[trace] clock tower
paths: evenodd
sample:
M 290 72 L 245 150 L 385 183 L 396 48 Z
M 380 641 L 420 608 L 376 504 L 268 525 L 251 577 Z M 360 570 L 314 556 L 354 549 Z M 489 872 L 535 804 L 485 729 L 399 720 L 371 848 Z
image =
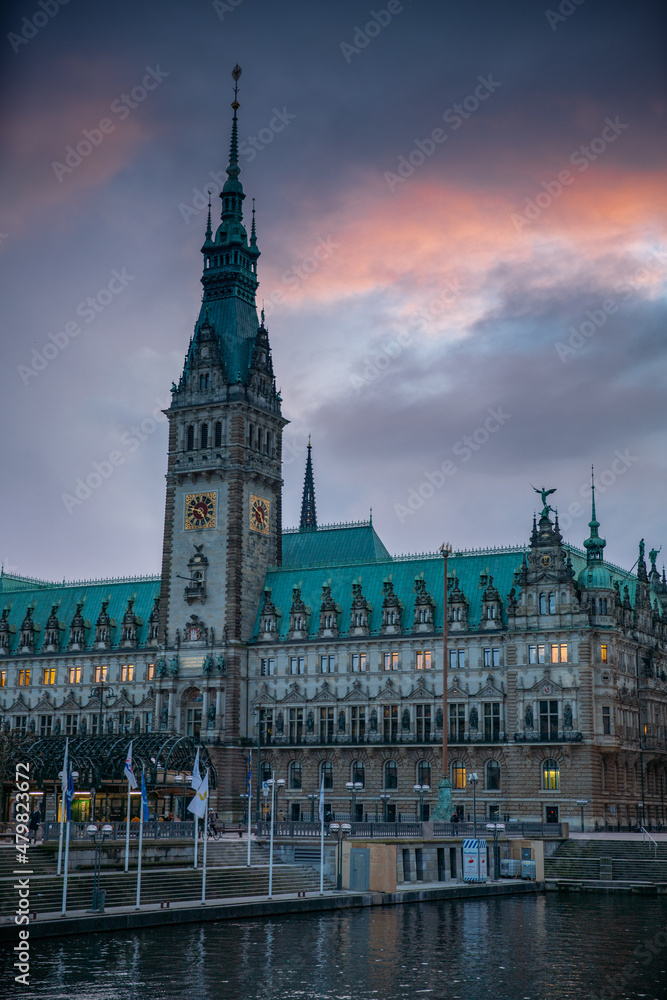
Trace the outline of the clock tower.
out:
M 220 221 L 213 231 L 210 205 L 203 247 L 202 304 L 178 383 L 173 385 L 171 406 L 165 411 L 170 425 L 162 572 L 160 641 L 166 652 L 158 668 L 158 717 L 163 727 L 234 744 L 239 735 L 240 685 L 245 672 L 245 644 L 252 635 L 266 569 L 281 562 L 281 449 L 284 420 L 274 375 L 268 333 L 256 310 L 258 249 L 253 208 L 250 238 L 243 223 L 244 194 L 238 160 L 238 81 L 241 71 L 237 65 L 233 73 L 235 85 L 229 164 L 222 193 Z

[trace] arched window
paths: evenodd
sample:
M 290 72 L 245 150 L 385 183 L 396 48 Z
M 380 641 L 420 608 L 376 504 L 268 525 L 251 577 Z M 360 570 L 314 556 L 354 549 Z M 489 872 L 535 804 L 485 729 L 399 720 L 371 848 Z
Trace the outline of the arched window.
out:
M 289 768 L 289 788 L 295 790 L 302 789 L 302 764 L 298 761 L 291 761 Z
M 261 764 L 260 773 L 260 781 L 265 782 L 272 778 L 272 771 L 270 762 L 262 760 Z
M 549 614 L 555 614 L 556 610 L 556 599 L 555 601 L 556 595 L 553 593 L 549 593 L 548 600 Z
M 222 423 L 218 421 L 215 425 L 214 438 L 215 447 L 220 447 L 222 444 Z
M 355 783 L 361 783 L 365 788 L 365 764 L 361 761 L 354 761 L 351 770 L 351 780 Z
M 500 790 L 500 763 L 496 760 L 489 760 L 486 764 L 486 790 Z
M 546 759 L 542 765 L 542 788 L 545 790 L 559 790 L 560 786 L 560 782 L 559 765 L 557 761 L 553 759 Z
M 200 376 L 200 391 L 208 390 L 209 386 L 209 373 L 201 373 Z
M 426 785 L 431 786 L 431 764 L 426 760 L 422 760 L 418 762 L 417 771 L 417 783 L 421 785 Z
M 539 596 L 539 614 L 547 614 L 547 598 L 546 594 L 542 593 Z
M 204 423 L 201 427 L 200 436 L 200 447 L 205 450 L 208 446 L 208 424 Z
M 266 439 L 266 451 L 267 455 L 272 456 L 272 438 L 271 431 L 267 430 Z
M 384 786 L 385 790 L 397 789 L 398 785 L 398 771 L 396 761 L 390 760 L 385 762 L 384 769 Z
M 194 426 L 188 426 L 186 434 L 186 447 L 189 452 L 194 449 Z
M 253 426 L 250 422 L 248 425 L 248 445 L 251 449 L 253 445 Z
M 329 790 L 333 789 L 333 764 L 329 761 L 323 761 L 320 765 L 320 784 L 325 790 Z
M 452 785 L 453 789 L 465 789 L 466 785 L 466 770 L 464 761 L 457 760 L 452 763 Z

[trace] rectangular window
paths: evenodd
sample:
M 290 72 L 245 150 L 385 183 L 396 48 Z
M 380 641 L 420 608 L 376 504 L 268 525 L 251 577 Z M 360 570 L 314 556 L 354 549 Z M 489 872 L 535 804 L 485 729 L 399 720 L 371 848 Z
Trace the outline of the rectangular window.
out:
M 450 737 L 451 740 L 460 742 L 464 740 L 465 732 L 465 705 L 462 703 L 449 703 Z
M 332 742 L 334 737 L 334 708 L 332 706 L 328 707 L 320 708 L 320 743 Z
M 431 651 L 418 651 L 416 654 L 416 669 L 420 670 L 423 669 L 431 669 Z
M 352 672 L 362 672 L 366 671 L 367 653 L 356 653 L 352 655 Z
M 40 736 L 45 737 L 50 736 L 52 732 L 52 715 L 41 715 L 40 718 Z
M 500 703 L 484 703 L 484 736 L 485 740 L 496 741 L 500 738 Z
M 568 658 L 567 651 L 567 643 L 551 643 L 551 663 L 563 662 L 567 662 Z
M 18 673 L 18 686 L 30 686 L 30 669 L 20 669 Z
M 155 664 L 150 662 L 147 666 L 147 674 L 146 676 L 147 680 L 153 680 L 155 676 Z M 150 730 L 145 730 L 148 731 Z
M 143 713 L 144 732 L 148 733 L 152 732 L 152 720 L 153 716 L 151 711 Z
M 294 656 L 290 658 L 290 675 L 305 674 L 305 658 L 302 656 Z
M 610 706 L 602 706 L 602 712 L 603 734 L 607 735 L 611 735 L 611 710 Z
M 126 664 L 121 666 L 121 682 L 126 682 L 133 681 L 134 677 L 134 664 Z
M 449 665 L 450 669 L 463 669 L 465 665 L 465 649 L 451 649 L 449 652 Z
M 95 736 L 99 734 L 99 714 L 94 714 L 91 718 L 91 735 Z
M 351 737 L 353 742 L 363 741 L 366 730 L 366 710 L 365 706 L 351 706 Z
M 607 644 L 601 644 L 600 651 L 600 658 L 602 663 L 608 663 L 608 649 Z
M 483 650 L 483 657 L 484 667 L 499 667 L 499 658 L 500 650 L 497 646 L 496 648 L 487 648 Z
M 538 644 L 536 645 L 529 645 L 529 663 L 533 664 L 538 663 L 545 663 L 545 644 Z
M 70 714 L 66 714 L 66 736 L 76 736 L 78 728 L 78 716 Z
M 54 685 L 56 682 L 56 668 L 43 668 L 42 683 L 46 685 Z
M 558 702 L 554 700 L 552 701 L 540 701 L 539 705 L 540 711 L 540 739 L 546 739 L 558 738 Z
M 27 715 L 23 715 L 19 716 L 14 716 L 14 728 L 21 730 L 25 732 L 27 725 Z
M 197 741 L 200 739 L 201 727 L 202 710 L 198 708 L 187 709 L 186 718 L 186 735 Z
M 416 707 L 416 740 L 425 742 L 430 740 L 431 736 L 431 704 L 418 704 Z
M 320 655 L 320 673 L 335 673 L 335 655 Z
M 295 743 L 301 742 L 303 735 L 303 708 L 291 708 L 289 711 L 289 736 L 290 742 Z
M 81 683 L 82 679 L 82 666 L 74 666 L 69 668 L 68 673 L 68 684 L 76 684 Z
M 260 740 L 263 745 L 271 744 L 273 723 L 273 709 L 260 709 L 259 713 L 260 725 Z
M 555 593 L 549 593 L 549 614 L 556 614 L 556 608 Z
M 94 679 L 95 683 L 105 683 L 107 680 L 108 667 L 105 665 L 96 665 L 94 672 Z
M 398 668 L 398 652 L 385 652 L 383 656 L 384 671 L 397 670 Z
M 397 739 L 398 735 L 398 705 L 385 705 L 383 712 L 383 732 L 385 741 L 392 741 Z
M 267 658 L 262 658 L 261 661 L 260 668 L 261 676 L 275 676 L 275 657 L 269 657 Z

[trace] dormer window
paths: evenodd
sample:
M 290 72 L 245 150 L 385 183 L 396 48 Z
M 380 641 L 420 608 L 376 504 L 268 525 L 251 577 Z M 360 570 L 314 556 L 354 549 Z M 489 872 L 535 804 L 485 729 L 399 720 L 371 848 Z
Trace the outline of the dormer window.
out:
M 209 386 L 209 373 L 201 373 L 200 376 L 200 391 L 208 390 Z
M 494 620 L 496 617 L 496 606 L 489 606 L 486 610 L 486 616 L 487 620 Z

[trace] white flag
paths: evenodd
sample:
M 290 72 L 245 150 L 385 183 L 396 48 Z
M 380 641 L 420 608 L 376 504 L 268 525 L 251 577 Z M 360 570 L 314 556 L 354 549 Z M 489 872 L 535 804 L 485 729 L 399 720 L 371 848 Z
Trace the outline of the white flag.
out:
M 192 789 L 196 791 L 201 785 L 202 781 L 199 764 L 200 751 L 198 746 L 196 753 L 192 774 L 192 781 L 191 785 Z
M 132 740 L 129 745 L 128 752 L 124 768 L 124 773 L 127 780 L 128 780 L 130 789 L 135 789 L 138 787 L 137 782 L 132 769 Z
M 319 803 L 319 815 L 320 823 L 323 823 L 324 819 L 324 781 L 322 776 Z
M 209 794 L 208 781 L 208 768 L 206 773 L 188 806 L 188 811 L 192 812 L 196 817 L 202 818 L 206 817 L 208 809 L 208 798 Z

